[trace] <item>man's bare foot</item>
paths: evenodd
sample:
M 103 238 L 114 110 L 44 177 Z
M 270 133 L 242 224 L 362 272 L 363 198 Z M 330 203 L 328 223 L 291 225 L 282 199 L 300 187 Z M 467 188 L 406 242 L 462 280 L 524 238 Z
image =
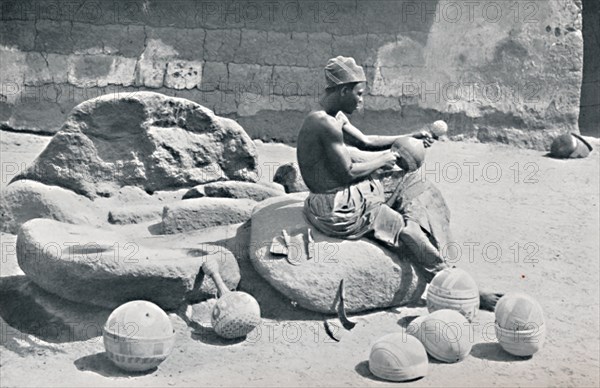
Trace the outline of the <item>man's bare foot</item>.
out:
M 504 294 L 500 293 L 496 293 L 480 291 L 480 309 L 490 311 L 494 311 L 496 305 L 498 301 Z

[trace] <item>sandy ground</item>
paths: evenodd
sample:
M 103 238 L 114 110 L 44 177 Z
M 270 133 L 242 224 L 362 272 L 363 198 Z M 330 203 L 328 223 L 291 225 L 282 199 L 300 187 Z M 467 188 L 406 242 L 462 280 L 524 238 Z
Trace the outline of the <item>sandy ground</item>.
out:
M 473 347 L 470 356 L 458 364 L 445 364 L 430 360 L 428 376 L 406 385 L 423 386 L 596 386 L 600 385 L 599 288 L 599 223 L 600 165 L 598 140 L 590 139 L 596 149 L 587 159 L 562 161 L 548 158 L 539 152 L 496 145 L 456 142 L 440 142 L 430 149 L 425 167 L 428 179 L 437 182 L 451 208 L 454 239 L 461 248 L 461 256 L 451 259 L 456 265 L 469 271 L 481 286 L 500 291 L 522 291 L 534 296 L 544 308 L 547 328 L 546 344 L 532 359 L 514 357 L 502 351 L 496 341 L 493 327 L 494 313 L 481 311 L 470 332 L 466 328 L 463 335 L 471 335 Z M 14 256 L 15 235 L 2 234 L 2 259 L 0 270 L 1 386 L 342 386 L 383 386 L 392 384 L 377 379 L 369 373 L 367 361 L 371 344 L 381 335 L 400 330 L 412 317 L 427 313 L 424 305 L 380 311 L 354 317 L 359 323 L 353 331 L 343 333 L 342 341 L 335 343 L 325 334 L 320 317 L 290 308 L 279 309 L 263 306 L 266 320 L 243 342 L 225 342 L 186 323 L 176 314 L 169 315 L 177 331 L 176 346 L 170 357 L 155 370 L 139 375 L 126 374 L 115 368 L 105 356 L 101 337 L 93 336 L 105 312 L 92 312 L 84 318 L 70 322 L 58 318 L 26 297 L 22 289 L 26 283 Z M 6 185 L 14 168 L 21 168 L 31 162 L 47 143 L 48 138 L 1 132 L 2 186 Z M 286 146 L 259 143 L 262 180 L 270 179 L 275 165 L 295 158 L 293 149 Z M 87 340 L 71 335 L 67 326 L 89 327 Z M 210 240 L 210 234 L 201 239 Z

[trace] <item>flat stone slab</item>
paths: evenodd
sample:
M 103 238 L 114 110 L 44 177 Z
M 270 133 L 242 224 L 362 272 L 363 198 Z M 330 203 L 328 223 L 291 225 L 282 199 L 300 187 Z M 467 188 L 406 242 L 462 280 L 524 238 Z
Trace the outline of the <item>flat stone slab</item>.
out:
M 368 239 L 354 240 L 342 240 L 329 237 L 319 232 L 308 224 L 303 215 L 303 203 L 306 193 L 298 193 L 265 200 L 254 208 L 251 220 L 250 259 L 257 272 L 277 290 L 306 309 L 330 313 L 334 312 L 338 301 L 338 288 L 341 280 L 344 280 L 346 294 L 345 305 L 348 312 L 357 312 L 379 308 L 405 305 L 419 300 L 424 291 L 426 284 L 425 280 L 418 276 L 414 268 L 406 258 L 400 258 L 389 250 Z M 315 257 L 309 261 L 298 260 L 294 266 L 283 256 L 270 253 L 272 238 L 281 234 L 284 228 L 292 235 L 306 232 L 307 227 L 311 227 L 315 243 Z
M 221 276 L 229 288 L 236 288 L 240 279 L 239 267 L 233 254 L 225 248 L 204 243 L 192 244 L 186 243 L 186 248 L 181 248 L 177 241 L 161 244 L 165 248 L 159 248 L 145 244 L 143 239 L 136 241 L 126 237 L 116 229 L 102 229 L 86 226 L 69 224 L 47 219 L 35 219 L 23 224 L 17 238 L 17 257 L 19 265 L 30 280 L 45 290 L 71 301 L 112 308 L 131 300 L 142 299 L 153 302 L 165 309 L 175 309 L 185 302 L 203 300 L 216 295 L 216 287 L 210 277 L 205 277 L 200 268 L 206 258 L 211 255 L 219 261 Z
M 159 204 L 143 205 L 135 204 L 133 205 L 129 205 L 125 207 L 116 208 L 109 211 L 108 216 L 108 222 L 112 224 L 122 225 L 143 223 L 155 220 L 159 221 L 161 220 L 164 206 L 158 205 Z
M 251 199 L 255 201 L 261 201 L 273 197 L 286 194 L 283 187 L 275 184 L 267 185 L 260 183 L 233 181 L 220 181 L 197 186 L 191 189 L 184 195 L 183 199 L 199 198 L 204 197 L 239 198 L 244 198 Z
M 162 219 L 163 234 L 174 234 L 194 230 L 204 229 L 209 227 L 241 223 L 246 221 L 250 218 L 252 210 L 257 202 L 247 199 L 219 198 L 213 198 L 206 197 L 194 199 L 184 200 L 164 207 Z

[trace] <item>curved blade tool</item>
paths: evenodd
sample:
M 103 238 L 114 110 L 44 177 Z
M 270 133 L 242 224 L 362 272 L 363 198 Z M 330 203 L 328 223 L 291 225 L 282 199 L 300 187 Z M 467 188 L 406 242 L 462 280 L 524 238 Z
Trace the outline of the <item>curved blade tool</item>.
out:
M 346 330 L 350 330 L 356 326 L 356 323 L 349 320 L 346 313 L 344 303 L 345 303 L 345 299 L 344 280 L 342 279 L 339 286 L 339 296 L 338 313 L 338 317 L 343 326 Z

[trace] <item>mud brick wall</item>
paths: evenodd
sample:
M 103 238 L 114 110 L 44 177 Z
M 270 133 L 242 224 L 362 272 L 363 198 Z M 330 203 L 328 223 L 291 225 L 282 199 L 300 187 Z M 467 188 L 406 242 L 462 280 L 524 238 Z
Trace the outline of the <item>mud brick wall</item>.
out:
M 496 141 L 537 148 L 548 147 L 550 134 L 578 130 L 583 54 L 581 2 L 577 0 L 491 1 L 342 0 L 300 1 L 277 0 L 251 1 L 128 1 L 22 1 L 1 2 L 0 55 L 0 121 L 5 129 L 55 134 L 70 110 L 81 101 L 103 94 L 118 94 L 147 90 L 187 98 L 213 109 L 217 114 L 237 119 L 252 137 L 293 144 L 305 113 L 317 106 L 324 84 L 323 67 L 331 56 L 353 56 L 367 71 L 369 88 L 363 111 L 354 114 L 352 120 L 367 133 L 404 134 L 434 119 L 446 119 L 455 137 L 476 137 L 483 141 Z
M 581 94 L 581 105 L 579 121 L 580 130 L 582 134 L 590 136 L 600 137 L 600 2 L 595 0 L 584 0 L 583 25 L 584 47 L 584 69 Z

